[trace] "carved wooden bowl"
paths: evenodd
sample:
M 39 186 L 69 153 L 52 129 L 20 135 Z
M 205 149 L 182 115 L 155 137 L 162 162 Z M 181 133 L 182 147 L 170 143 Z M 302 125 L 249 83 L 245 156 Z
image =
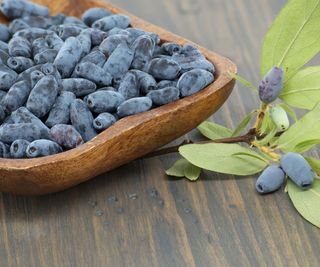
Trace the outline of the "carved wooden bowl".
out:
M 214 63 L 217 71 L 214 83 L 198 93 L 194 95 L 144 113 L 124 118 L 111 127 L 100 134 L 92 140 L 77 148 L 57 155 L 34 159 L 0 159 L 0 191 L 25 195 L 41 195 L 60 191 L 79 184 L 107 171 L 111 170 L 140 157 L 170 142 L 191 130 L 219 109 L 229 96 L 234 86 L 234 80 L 229 77 L 228 72 L 236 73 L 236 65 L 228 59 L 206 49 L 198 46 L 201 51 L 210 61 Z M 60 12 L 78 17 L 87 9 L 93 7 L 104 7 L 116 13 L 121 13 L 130 16 L 132 21 L 132 26 L 159 34 L 162 41 L 171 41 L 183 44 L 192 42 L 171 33 L 161 28 L 146 22 L 108 3 L 98 0 L 83 0 L 79 1 L 65 0 L 33 0 L 49 7 L 52 14 Z M 6 22 L 5 18 L 0 16 L 1 22 Z

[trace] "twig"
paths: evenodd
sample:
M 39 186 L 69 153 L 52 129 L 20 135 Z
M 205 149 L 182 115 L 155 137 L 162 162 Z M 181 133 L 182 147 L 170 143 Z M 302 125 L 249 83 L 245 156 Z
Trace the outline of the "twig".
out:
M 196 143 L 190 140 L 184 140 L 181 144 L 174 146 L 158 150 L 150 153 L 143 157 L 144 158 L 149 158 L 153 157 L 172 153 L 176 153 L 179 151 L 179 147 L 183 145 L 192 144 L 197 144 L 218 143 L 224 143 L 228 144 L 235 143 L 244 143 L 251 144 L 251 142 L 255 139 L 256 135 L 256 133 L 255 129 L 251 129 L 247 134 L 240 136 L 236 137 L 224 138 L 220 139 L 203 141 L 197 142 Z

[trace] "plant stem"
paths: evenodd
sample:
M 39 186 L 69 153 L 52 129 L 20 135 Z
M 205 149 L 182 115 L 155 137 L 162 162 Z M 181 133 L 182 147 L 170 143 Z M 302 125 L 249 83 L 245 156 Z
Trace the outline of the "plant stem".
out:
M 179 145 L 161 149 L 150 153 L 143 157 L 144 158 L 149 158 L 162 155 L 179 152 L 179 147 L 183 145 L 192 144 L 198 144 L 219 143 L 223 143 L 227 144 L 236 143 L 246 143 L 250 145 L 253 140 L 255 139 L 256 135 L 255 129 L 251 129 L 247 134 L 240 136 L 236 137 L 224 138 L 220 139 L 203 141 L 197 142 L 196 143 L 190 140 L 185 140 L 180 144 Z
M 268 108 L 268 104 L 264 103 L 262 103 L 259 111 L 258 114 L 254 127 L 255 130 L 256 128 L 256 132 L 259 133 L 260 131 L 261 126 L 265 115 L 265 111 L 266 112 Z

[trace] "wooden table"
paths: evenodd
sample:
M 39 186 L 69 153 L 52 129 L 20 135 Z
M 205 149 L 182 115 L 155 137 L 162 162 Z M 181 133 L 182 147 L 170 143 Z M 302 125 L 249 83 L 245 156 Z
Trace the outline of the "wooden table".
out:
M 242 178 L 208 172 L 204 172 L 200 181 L 196 183 L 168 178 L 163 172 L 178 158 L 177 154 L 144 160 L 138 160 L 70 190 L 49 196 L 27 198 L 0 194 L 0 266 L 6 267 L 53 266 L 65 267 L 136 266 L 165 266 L 318 266 L 320 259 L 320 231 L 302 219 L 295 211 L 287 196 L 282 192 L 262 197 L 254 191 L 255 177 Z M 259 56 L 261 43 L 266 30 L 285 1 L 247 0 L 134 0 L 111 0 L 116 4 L 143 18 L 170 30 L 229 57 L 238 64 L 240 73 L 255 83 L 259 81 Z M 214 116 L 215 121 L 234 127 L 244 115 L 257 105 L 257 98 L 242 86 L 237 86 L 227 103 Z M 187 136 L 194 139 L 201 137 L 194 131 Z

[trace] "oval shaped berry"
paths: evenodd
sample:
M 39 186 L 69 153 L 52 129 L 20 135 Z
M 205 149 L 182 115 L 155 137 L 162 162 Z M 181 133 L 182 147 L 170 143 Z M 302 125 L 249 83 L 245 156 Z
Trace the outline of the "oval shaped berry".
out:
M 148 97 L 135 97 L 137 98 L 132 98 L 128 100 L 127 100 L 120 105 L 117 110 L 117 114 L 119 117 L 123 117 L 133 115 L 147 111 L 152 107 L 152 100 Z
M 178 75 L 181 69 L 181 68 L 177 62 L 171 59 L 165 58 L 155 58 L 150 61 L 150 62 L 146 68 L 147 69 L 149 74 L 151 74 L 154 78 L 162 80 L 171 80 L 175 79 Z
M 314 178 L 315 175 L 311 167 L 308 162 L 307 162 L 303 156 L 297 153 L 290 152 L 281 157 L 280 163 L 281 167 L 288 177 L 297 185 L 303 189 L 307 189 L 308 188 L 312 185 Z
M 264 170 L 257 180 L 256 185 L 256 189 L 260 194 L 264 194 L 273 192 L 277 190 L 281 187 L 284 182 L 285 178 L 285 174 L 282 169 L 278 166 L 276 165 L 271 165 Z
M 101 131 L 102 131 L 108 128 L 116 122 L 118 120 L 111 114 L 106 112 L 104 113 L 99 114 L 99 116 L 94 120 L 93 125 L 96 130 Z
M 122 94 L 108 90 L 101 90 L 91 94 L 87 97 L 86 102 L 90 110 L 91 110 L 96 113 L 111 112 L 116 111 L 117 107 L 122 103 L 126 100 L 125 99 Z
M 52 155 L 59 153 L 60 153 L 63 151 L 60 145 L 53 141 L 44 139 L 39 139 L 41 140 L 36 140 L 30 143 L 27 148 L 26 151 L 27 157 L 31 158 L 47 156 Z
M 128 16 L 124 15 L 116 14 L 118 15 L 111 15 L 100 19 L 94 22 L 92 25 L 93 28 L 97 28 L 103 31 L 108 31 L 116 27 L 124 29 L 128 27 L 130 24 L 130 19 Z
M 262 81 L 261 82 L 259 88 L 259 96 L 261 101 L 265 103 L 270 103 L 277 99 L 283 87 L 283 82 L 284 76 L 283 71 L 281 68 L 277 67 L 273 67 L 266 75 Z
M 84 143 L 84 142 L 80 134 L 73 126 L 64 124 L 57 124 L 50 129 L 50 135 L 51 139 L 58 143 L 61 146 L 65 148 L 70 149 L 74 148 Z
M 270 112 L 272 120 L 277 127 L 280 131 L 284 131 L 288 129 L 290 124 L 287 113 L 286 112 L 283 108 L 279 106 L 276 106 L 271 108 Z
M 190 96 L 190 95 L 194 94 L 203 89 L 214 81 L 214 77 L 213 74 L 207 71 L 200 69 L 194 69 L 183 74 L 178 81 L 177 86 L 179 89 L 182 97 Z
M 10 147 L 10 153 L 12 158 L 17 158 L 15 159 L 22 158 L 26 158 L 27 156 L 26 152 L 27 148 L 30 143 L 29 141 L 22 139 L 18 139 L 13 142 Z
M 147 94 L 147 98 L 148 97 L 152 100 L 153 104 L 158 106 L 165 105 L 169 103 L 173 102 L 179 99 L 179 97 L 180 93 L 178 88 L 174 87 L 168 87 L 161 89 L 152 91 Z
M 96 21 L 102 18 L 112 15 L 112 12 L 108 10 L 101 8 L 90 8 L 83 13 L 82 18 L 83 22 L 87 25 L 90 26 Z

